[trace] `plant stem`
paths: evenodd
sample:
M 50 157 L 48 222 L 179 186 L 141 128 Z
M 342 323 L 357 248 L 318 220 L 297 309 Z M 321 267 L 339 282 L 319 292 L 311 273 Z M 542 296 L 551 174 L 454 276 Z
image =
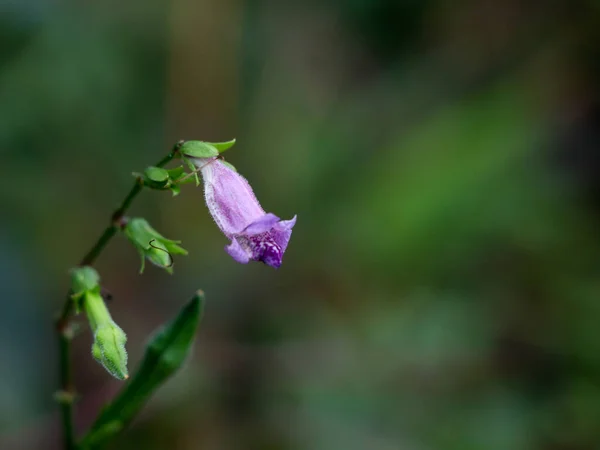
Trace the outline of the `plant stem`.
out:
M 108 243 L 120 228 L 123 217 L 133 201 L 143 189 L 142 179 L 137 178 L 135 184 L 122 202 L 118 209 L 114 211 L 111 217 L 111 224 L 105 230 L 96 243 L 84 257 L 79 266 L 92 265 Z M 162 167 L 171 161 L 174 157 L 180 145 L 178 142 L 173 149 L 170 154 L 166 156 L 157 163 L 154 167 Z
M 96 243 L 84 257 L 81 261 L 79 265 L 84 266 L 93 264 L 94 262 L 103 250 L 108 243 L 116 233 L 118 229 L 117 225 L 114 223 L 107 227 Z
M 57 330 L 59 337 L 60 361 L 60 376 L 61 390 L 58 396 L 61 409 L 64 441 L 64 446 L 66 450 L 75 450 L 75 442 L 73 416 L 73 405 L 75 398 L 70 354 L 73 335 L 72 326 L 66 321 L 59 320 L 57 323 Z M 69 298 L 68 303 L 71 303 Z
M 59 353 L 60 361 L 59 365 L 61 389 L 57 396 L 61 406 L 64 446 L 64 450 L 76 450 L 73 414 L 73 406 L 75 398 L 71 358 L 71 342 L 73 338 L 73 328 L 70 320 L 73 312 L 74 304 L 69 293 L 56 324 L 56 328 L 59 339 Z M 92 265 L 122 225 L 124 216 L 133 201 L 143 189 L 142 179 L 138 178 L 118 209 L 111 214 L 111 222 L 93 246 L 82 259 L 79 266 Z M 175 156 L 183 141 L 179 141 L 168 155 L 161 159 L 155 166 L 162 167 L 171 161 Z

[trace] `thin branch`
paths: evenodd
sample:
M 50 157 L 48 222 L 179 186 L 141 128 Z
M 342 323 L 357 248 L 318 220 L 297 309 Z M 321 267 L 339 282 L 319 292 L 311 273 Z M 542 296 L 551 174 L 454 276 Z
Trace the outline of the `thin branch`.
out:
M 75 399 L 70 353 L 73 334 L 72 325 L 59 319 L 57 322 L 57 331 L 59 336 L 60 372 L 60 380 L 61 390 L 57 396 L 61 408 L 64 442 L 64 446 L 65 450 L 75 450 L 74 420 L 73 415 L 73 406 Z
M 59 339 L 59 353 L 60 361 L 59 365 L 61 389 L 57 396 L 58 400 L 61 405 L 61 410 L 64 445 L 64 450 L 76 450 L 76 444 L 74 428 L 73 407 L 76 394 L 73 379 L 71 351 L 71 342 L 73 338 L 73 329 L 71 321 L 74 305 L 69 292 L 56 324 L 56 328 Z M 125 214 L 133 201 L 142 190 L 143 186 L 140 179 L 136 179 L 136 182 L 117 210 L 111 215 L 111 222 L 96 242 L 83 258 L 79 265 L 84 266 L 93 264 L 122 225 Z M 155 167 L 162 167 L 171 161 L 176 155 L 183 141 L 179 141 L 173 148 L 171 152 L 157 163 Z

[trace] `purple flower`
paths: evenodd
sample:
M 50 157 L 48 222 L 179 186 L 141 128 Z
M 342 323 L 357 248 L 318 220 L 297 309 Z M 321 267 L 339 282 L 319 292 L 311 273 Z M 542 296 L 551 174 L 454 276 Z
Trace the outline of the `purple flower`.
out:
M 251 260 L 259 261 L 276 268 L 280 267 L 283 255 L 286 249 L 292 233 L 292 229 L 296 222 L 296 215 L 290 220 L 283 220 L 271 213 L 265 213 L 255 196 L 247 180 L 222 160 L 209 158 L 195 158 L 191 160 L 200 168 L 204 182 L 206 203 L 213 218 L 221 230 L 233 242 L 224 249 L 237 261 L 244 264 Z

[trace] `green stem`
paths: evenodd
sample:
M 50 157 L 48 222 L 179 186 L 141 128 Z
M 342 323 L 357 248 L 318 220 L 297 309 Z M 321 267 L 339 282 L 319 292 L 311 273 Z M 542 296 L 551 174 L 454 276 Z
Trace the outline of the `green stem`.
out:
M 111 225 L 107 227 L 96 243 L 84 257 L 81 261 L 79 265 L 84 266 L 93 264 L 94 262 L 112 238 L 117 232 L 118 228 L 115 224 L 111 224 Z
M 63 430 L 64 446 L 65 450 L 75 450 L 75 445 L 74 425 L 73 416 L 73 405 L 75 398 L 70 354 L 71 350 L 71 343 L 73 336 L 72 328 L 67 322 L 59 320 L 57 323 L 57 329 L 59 337 L 60 361 L 60 380 L 61 390 L 58 397 L 61 409 Z
M 121 220 L 133 201 L 143 189 L 142 179 L 137 178 L 135 184 L 122 202 L 118 209 L 114 211 L 111 217 L 111 224 L 105 230 L 96 243 L 85 256 L 79 264 L 81 266 L 92 265 L 108 243 L 116 233 L 121 226 Z M 160 160 L 154 167 L 162 167 L 170 162 L 175 156 L 178 149 L 181 144 L 177 143 L 170 154 Z
M 73 338 L 73 331 L 70 321 L 73 311 L 74 303 L 69 295 L 68 295 L 57 322 L 56 328 L 59 338 L 59 353 L 60 361 L 59 365 L 61 389 L 58 396 L 61 406 L 64 446 L 65 450 L 76 450 L 73 414 L 73 405 L 75 397 L 71 359 L 71 342 Z M 142 190 L 143 186 L 140 179 L 136 179 L 136 182 L 117 210 L 111 215 L 111 222 L 93 246 L 82 259 L 79 265 L 84 266 L 93 264 L 122 225 L 124 216 L 133 201 Z M 183 141 L 180 141 L 175 145 L 170 153 L 159 161 L 155 166 L 162 167 L 169 163 L 176 155 Z

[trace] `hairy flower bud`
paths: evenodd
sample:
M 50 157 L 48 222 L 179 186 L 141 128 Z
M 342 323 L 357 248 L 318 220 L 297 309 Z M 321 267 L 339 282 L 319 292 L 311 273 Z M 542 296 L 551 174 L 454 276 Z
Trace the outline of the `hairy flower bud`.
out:
M 127 339 L 125 334 L 119 326 L 113 322 L 99 327 L 94 336 L 94 342 L 92 346 L 92 355 L 110 374 L 119 379 L 123 380 L 128 378 L 127 363 L 128 356 L 125 348 L 125 344 Z
M 84 295 L 83 306 L 87 315 L 94 337 L 94 341 L 92 345 L 92 355 L 110 374 L 117 378 L 122 380 L 128 378 L 127 365 L 127 353 L 125 349 L 126 336 L 122 329 L 114 322 L 106 306 L 102 297 L 97 293 L 89 292 Z
M 122 380 L 128 378 L 127 365 L 127 354 L 125 348 L 126 336 L 123 331 L 113 320 L 100 293 L 100 278 L 98 274 L 92 267 L 87 266 L 72 270 L 72 282 L 73 300 L 76 301 L 77 306 L 85 311 L 95 340 L 92 345 L 92 355 L 111 375 Z

